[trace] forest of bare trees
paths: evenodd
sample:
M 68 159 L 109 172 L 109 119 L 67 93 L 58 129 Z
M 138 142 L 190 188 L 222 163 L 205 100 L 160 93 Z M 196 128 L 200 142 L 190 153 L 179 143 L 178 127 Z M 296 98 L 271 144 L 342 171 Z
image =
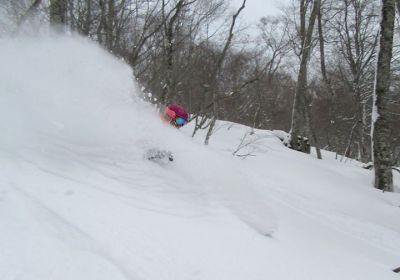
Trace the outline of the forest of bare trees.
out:
M 293 148 L 309 153 L 309 145 L 336 152 L 338 160 L 354 158 L 366 163 L 372 161 L 374 148 L 374 159 L 382 159 L 371 142 L 378 143 L 378 138 L 385 138 L 383 159 L 387 170 L 400 164 L 400 67 L 399 22 L 393 18 L 392 27 L 383 27 L 387 7 L 392 16 L 399 0 L 294 0 L 276 15 L 262 18 L 258 24 L 258 34 L 249 38 L 240 18 L 246 6 L 246 0 L 237 9 L 231 8 L 228 0 L 16 0 L 0 2 L 0 36 L 28 32 L 40 23 L 50 23 L 60 32 L 75 32 L 90 38 L 131 65 L 138 83 L 142 86 L 147 101 L 157 104 L 179 103 L 187 107 L 195 124 L 194 135 L 200 128 L 208 131 L 205 143 L 209 143 L 217 119 L 232 121 L 258 128 L 290 131 L 291 137 L 289 145 Z M 384 128 L 371 129 L 374 103 L 380 111 L 379 115 L 385 120 Z M 389 49 L 394 53 L 388 57 L 383 57 L 390 66 L 379 70 L 383 64 L 379 62 L 378 55 L 387 54 Z M 394 38 L 391 46 L 385 45 L 383 39 L 387 34 L 387 28 L 392 30 Z M 376 188 L 391 190 L 385 183 L 377 183 Z M 378 104 L 373 99 L 375 87 L 378 93 Z M 382 73 L 389 76 L 382 85 Z M 379 47 L 387 48 L 379 53 Z

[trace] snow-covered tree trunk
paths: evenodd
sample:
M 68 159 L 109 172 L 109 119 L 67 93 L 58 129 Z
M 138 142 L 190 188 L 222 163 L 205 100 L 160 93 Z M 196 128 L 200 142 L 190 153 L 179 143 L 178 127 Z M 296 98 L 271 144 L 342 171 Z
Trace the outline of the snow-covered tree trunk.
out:
M 372 121 L 372 141 L 375 177 L 375 187 L 382 190 L 393 191 L 392 163 L 392 157 L 389 139 L 390 133 L 388 108 L 388 97 L 391 78 L 391 63 L 393 43 L 393 35 L 395 16 L 395 0 L 382 0 L 382 17 L 380 27 L 380 43 L 376 74 L 376 82 L 374 95 Z

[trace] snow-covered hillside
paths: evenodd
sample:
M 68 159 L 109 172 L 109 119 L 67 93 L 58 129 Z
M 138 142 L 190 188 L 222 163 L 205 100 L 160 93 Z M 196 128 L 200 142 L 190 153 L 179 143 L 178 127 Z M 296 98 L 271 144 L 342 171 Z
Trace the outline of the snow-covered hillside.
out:
M 86 39 L 75 37 L 43 37 L 37 38 L 17 38 L 0 40 L 0 177 L 0 279 L 115 280 L 123 279 L 136 280 L 239 280 L 384 279 L 400 279 L 392 270 L 400 265 L 400 193 L 383 193 L 371 187 L 372 173 L 355 162 L 340 162 L 327 152 L 322 160 L 286 149 L 273 132 L 258 130 L 244 140 L 252 142 L 236 154 L 250 154 L 247 158 L 231 156 L 249 127 L 220 121 L 209 147 L 202 146 L 202 134 L 192 140 L 190 124 L 179 131 L 162 123 L 155 109 L 141 100 L 129 67 Z M 146 151 L 154 147 L 173 151 L 176 160 L 169 164 L 159 164 L 143 159 Z M 400 177 L 395 173 L 396 185 L 400 188 Z

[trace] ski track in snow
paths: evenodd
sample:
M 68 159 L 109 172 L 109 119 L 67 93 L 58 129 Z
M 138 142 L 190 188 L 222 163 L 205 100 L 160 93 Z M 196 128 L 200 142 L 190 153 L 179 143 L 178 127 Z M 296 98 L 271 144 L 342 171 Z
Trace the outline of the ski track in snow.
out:
M 151 197 L 164 197 L 168 196 L 172 199 L 182 197 L 186 200 L 190 200 L 191 195 L 194 199 L 201 198 L 205 194 L 188 193 L 172 190 L 164 187 L 162 182 L 144 170 L 140 171 L 133 167 L 144 163 L 138 163 L 131 165 L 131 169 L 120 164 L 116 165 L 111 163 L 115 161 L 103 156 L 96 160 L 91 156 L 81 156 L 69 154 L 65 159 L 59 160 L 63 162 L 71 161 L 77 165 L 76 169 L 86 170 L 96 176 L 102 177 L 99 184 L 92 183 L 90 179 L 81 178 L 77 178 L 68 174 L 68 172 L 63 172 L 26 158 L 19 156 L 22 162 L 26 162 L 34 168 L 44 173 L 62 180 L 67 180 L 86 188 L 89 187 L 97 191 L 116 197 L 121 203 L 125 203 L 139 209 L 167 215 L 185 216 L 189 218 L 193 218 L 197 216 L 202 216 L 208 214 L 184 213 L 181 210 L 176 213 L 176 208 L 169 209 L 165 206 L 160 209 L 160 205 L 154 204 L 151 200 L 142 195 L 135 196 L 134 193 L 151 194 Z M 125 191 L 117 191 L 107 187 L 104 182 L 110 182 L 110 185 L 117 184 L 124 187 Z M 133 187 L 135 189 L 135 193 L 131 192 Z M 119 176 L 123 174 L 126 176 Z
M 92 254 L 97 258 L 103 259 L 112 266 L 116 268 L 126 279 L 144 279 L 137 276 L 129 269 L 123 265 L 124 261 L 121 259 L 110 257 L 114 254 L 101 247 L 104 247 L 97 242 L 94 237 L 87 233 L 77 225 L 63 217 L 59 212 L 38 199 L 34 195 L 27 192 L 12 182 L 7 182 L 16 192 L 17 198 L 22 198 L 24 205 L 30 209 L 30 213 L 40 227 L 46 231 L 46 235 L 54 237 L 61 242 L 70 248 Z M 96 185 L 88 184 L 88 182 L 78 180 L 64 174 L 59 173 L 48 168 L 44 168 L 39 164 L 23 158 L 22 162 L 26 162 L 33 168 L 32 173 L 41 172 L 45 176 L 49 175 L 53 177 L 57 180 L 66 181 L 70 181 L 83 187 L 90 187 L 95 190 L 105 194 L 114 196 L 118 201 L 126 204 L 130 207 L 136 208 L 141 210 L 153 212 L 160 215 L 176 216 L 181 218 L 183 217 L 191 219 L 200 217 L 193 214 L 183 213 L 177 209 L 168 209 L 162 206 L 155 204 L 153 209 L 151 202 L 135 197 L 130 197 L 128 194 L 120 193 Z M 165 266 L 168 266 L 169 256 L 164 256 Z M 163 254 L 160 250 L 157 255 L 161 260 Z M 157 243 L 157 240 L 151 240 L 152 243 Z M 95 167 L 93 171 L 100 173 Z M 169 266 L 174 267 L 175 265 L 171 263 Z M 148 207 L 143 207 L 139 205 L 145 205 Z M 113 180 L 119 182 L 114 177 Z M 172 274 L 169 279 L 173 279 Z

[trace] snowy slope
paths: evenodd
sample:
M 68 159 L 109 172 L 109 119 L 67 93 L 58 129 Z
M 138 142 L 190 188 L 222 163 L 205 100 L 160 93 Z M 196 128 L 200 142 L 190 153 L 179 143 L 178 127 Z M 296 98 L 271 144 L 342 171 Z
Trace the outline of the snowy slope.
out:
M 255 155 L 243 159 L 231 156 L 248 128 L 221 121 L 209 147 L 203 147 L 201 135 L 191 140 L 189 126 L 179 131 L 162 123 L 153 107 L 141 101 L 130 68 L 85 39 L 72 37 L 8 38 L 0 41 L 0 129 L 0 271 L 1 279 L 86 279 L 144 279 L 148 280 L 227 279 L 233 280 L 246 279 L 400 279 L 391 270 L 400 265 L 400 194 L 382 193 L 371 188 L 372 173 L 351 162 L 339 162 L 326 152 L 323 161 L 286 149 L 271 131 L 258 131 L 249 138 L 252 143 L 239 152 Z M 147 161 L 143 157 L 147 149 L 155 147 L 173 151 L 176 159 L 172 164 L 164 165 Z

